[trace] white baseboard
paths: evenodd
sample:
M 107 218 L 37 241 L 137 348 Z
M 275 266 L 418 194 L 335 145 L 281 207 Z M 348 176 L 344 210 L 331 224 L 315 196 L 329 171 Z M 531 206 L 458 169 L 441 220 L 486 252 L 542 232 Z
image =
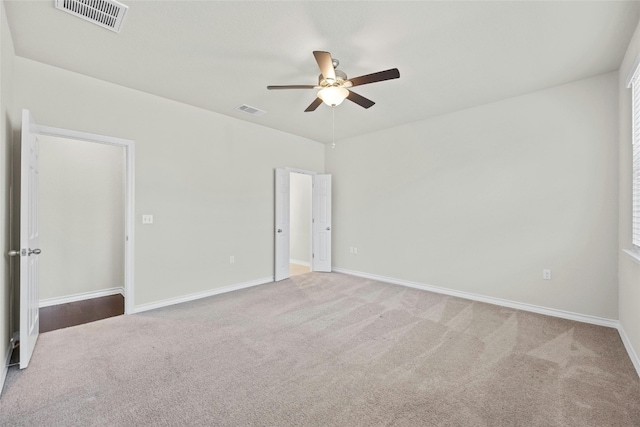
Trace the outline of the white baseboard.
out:
M 307 261 L 305 261 L 294 259 L 290 259 L 290 263 L 294 264 L 299 265 L 310 267 L 311 265 L 311 263 Z
M 0 395 L 1 395 L 4 388 L 4 385 L 8 371 L 8 367 L 10 362 L 10 360 L 12 353 L 13 347 L 13 343 L 14 342 L 10 341 L 8 346 L 7 353 L 4 359 L 4 362 L 2 366 L 2 370 L 0 373 Z
M 101 290 L 82 293 L 60 297 L 56 297 L 44 299 L 39 300 L 39 308 L 68 303 L 86 300 L 90 299 L 119 294 L 125 295 L 124 287 L 117 287 Z
M 234 291 L 273 282 L 275 277 L 271 276 L 242 283 L 209 290 L 173 298 L 171 298 L 155 302 L 138 305 L 134 307 L 134 313 L 138 313 L 159 308 L 208 297 L 220 294 Z
M 332 271 L 375 280 L 399 285 L 462 298 L 516 309 L 571 320 L 602 326 L 614 328 L 618 328 L 619 322 L 616 320 L 581 314 L 508 300 L 444 288 L 398 279 L 371 274 L 339 268 L 333 268 Z
M 632 346 L 630 341 L 623 327 L 619 324 L 618 331 L 626 350 L 634 366 L 639 377 L 640 377 L 640 359 Z
M 613 328 L 617 330 L 620 336 L 626 350 L 639 377 L 640 377 L 640 358 L 634 349 L 624 329 L 618 320 L 604 318 L 565 311 L 518 302 L 485 296 L 466 292 L 453 290 L 424 284 L 345 269 L 339 268 L 333 268 L 332 271 L 370 279 L 399 285 L 462 298 L 521 310 L 591 324 Z

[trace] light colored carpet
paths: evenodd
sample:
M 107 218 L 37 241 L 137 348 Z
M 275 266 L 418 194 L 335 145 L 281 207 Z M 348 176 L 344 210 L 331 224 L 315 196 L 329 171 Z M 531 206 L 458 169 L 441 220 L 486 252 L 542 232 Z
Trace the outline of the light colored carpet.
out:
M 28 369 L 21 371 L 11 367 L 0 403 L 0 425 L 50 426 L 173 425 L 249 426 L 640 426 L 640 382 L 615 330 L 416 290 L 336 273 L 310 273 L 279 282 L 131 316 L 123 316 L 42 334 Z

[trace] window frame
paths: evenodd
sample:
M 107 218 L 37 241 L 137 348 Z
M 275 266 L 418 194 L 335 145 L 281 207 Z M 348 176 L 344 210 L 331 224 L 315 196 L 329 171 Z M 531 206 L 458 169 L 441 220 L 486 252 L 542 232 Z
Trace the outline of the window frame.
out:
M 632 194 L 631 219 L 631 251 L 625 252 L 633 252 L 633 256 L 640 260 L 640 58 L 638 58 L 631 70 L 630 76 L 627 80 L 627 87 L 631 89 L 631 121 L 632 133 L 631 137 L 632 147 L 632 156 L 631 160 L 632 172 L 632 186 L 631 190 Z

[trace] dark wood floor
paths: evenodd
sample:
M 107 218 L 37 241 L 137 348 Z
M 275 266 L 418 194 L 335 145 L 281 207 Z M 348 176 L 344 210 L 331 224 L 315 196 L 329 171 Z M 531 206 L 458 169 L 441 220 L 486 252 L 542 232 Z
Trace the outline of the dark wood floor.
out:
M 39 313 L 40 318 L 39 325 L 40 332 L 46 332 L 91 322 L 115 316 L 124 314 L 124 297 L 119 294 L 104 297 L 40 308 Z

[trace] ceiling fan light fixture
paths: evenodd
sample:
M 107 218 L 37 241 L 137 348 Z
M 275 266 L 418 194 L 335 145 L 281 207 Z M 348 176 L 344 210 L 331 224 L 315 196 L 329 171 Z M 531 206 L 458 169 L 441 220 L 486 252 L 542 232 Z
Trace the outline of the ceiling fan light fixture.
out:
M 400 74 L 397 68 L 390 69 L 349 79 L 344 71 L 336 69 L 339 63 L 337 59 L 331 57 L 331 53 L 324 51 L 312 51 L 321 73 L 318 77 L 318 85 L 273 85 L 267 86 L 267 90 L 284 89 L 320 89 L 312 103 L 303 111 L 310 112 L 314 111 L 323 103 L 333 107 L 341 104 L 347 98 L 352 102 L 366 109 L 371 107 L 376 103 L 354 92 L 347 88 L 399 78 Z
M 317 96 L 326 104 L 333 107 L 339 105 L 346 99 L 349 94 L 348 90 L 342 87 L 335 86 L 331 86 L 322 89 L 319 91 Z

